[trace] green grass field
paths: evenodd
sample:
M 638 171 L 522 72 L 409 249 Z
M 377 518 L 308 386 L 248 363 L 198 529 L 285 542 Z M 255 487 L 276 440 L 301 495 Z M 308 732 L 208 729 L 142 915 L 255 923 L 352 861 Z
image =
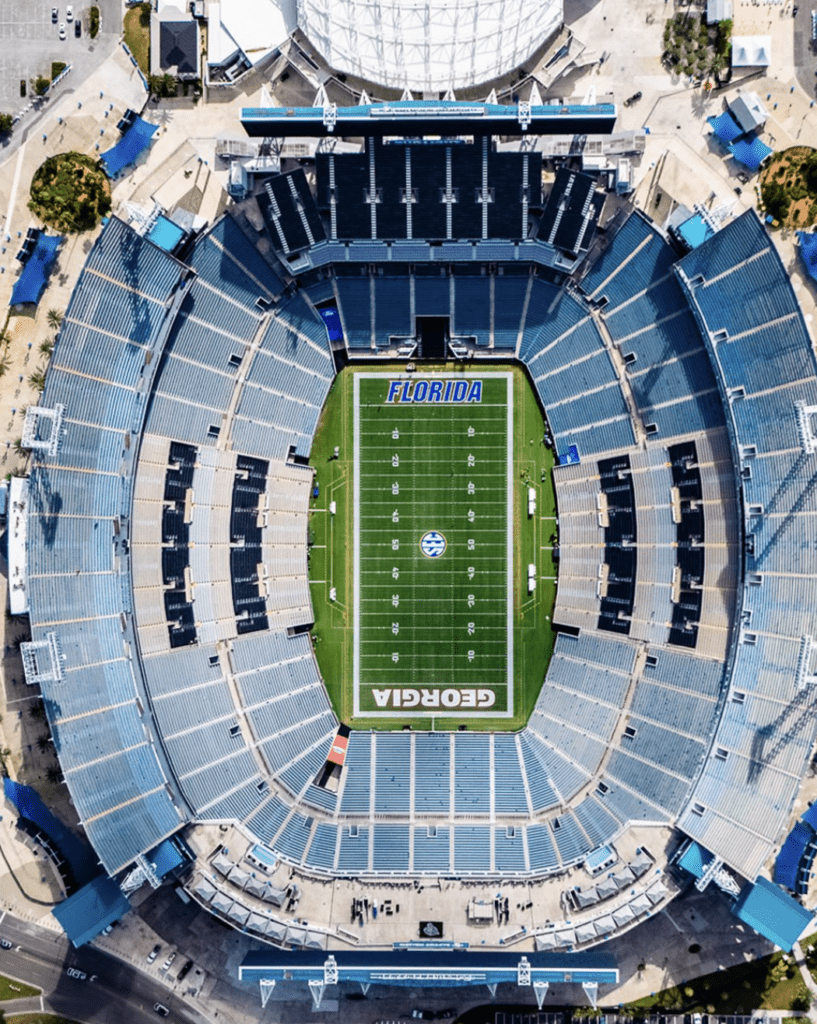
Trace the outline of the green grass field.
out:
M 512 377 L 506 374 L 482 374 L 472 382 L 448 375 L 424 375 L 402 380 L 383 374 L 358 374 L 355 383 L 355 455 L 354 546 L 355 602 L 353 683 L 355 715 L 416 718 L 456 712 L 463 717 L 513 716 L 511 475 Z M 435 397 L 471 390 L 473 402 L 402 402 L 412 389 L 425 399 L 436 384 Z
M 356 728 L 397 728 L 410 722 L 417 728 L 452 729 L 466 721 L 469 728 L 512 730 L 524 725 L 536 701 L 554 640 L 549 624 L 555 597 L 555 574 L 551 552 L 555 529 L 551 454 L 541 443 L 544 419 L 521 369 L 493 364 L 481 372 L 448 365 L 423 370 L 414 380 L 481 380 L 482 402 L 445 403 L 389 402 L 389 381 L 400 379 L 400 371 L 347 368 L 336 379 L 315 438 L 311 459 L 320 489 L 311 518 L 310 579 L 315 618 L 316 656 L 340 720 Z M 445 537 L 445 551 L 433 558 L 421 552 L 420 539 L 432 530 Z M 535 593 L 528 595 L 527 564 L 536 564 L 538 578 Z M 537 489 L 537 514 L 527 517 L 528 486 Z M 355 429 L 355 377 L 358 381 L 357 436 Z

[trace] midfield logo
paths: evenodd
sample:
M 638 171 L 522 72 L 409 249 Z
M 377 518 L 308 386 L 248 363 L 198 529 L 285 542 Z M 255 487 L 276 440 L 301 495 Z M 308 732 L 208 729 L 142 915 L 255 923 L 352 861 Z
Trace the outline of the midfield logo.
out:
M 420 550 L 427 558 L 436 558 L 440 556 L 445 552 L 447 545 L 446 537 L 437 531 L 431 531 L 424 534 L 420 541 Z
M 386 402 L 394 404 L 399 403 L 452 403 L 457 404 L 480 403 L 482 399 L 483 382 L 479 380 L 470 381 L 464 380 L 428 380 L 421 378 L 408 380 L 390 380 Z

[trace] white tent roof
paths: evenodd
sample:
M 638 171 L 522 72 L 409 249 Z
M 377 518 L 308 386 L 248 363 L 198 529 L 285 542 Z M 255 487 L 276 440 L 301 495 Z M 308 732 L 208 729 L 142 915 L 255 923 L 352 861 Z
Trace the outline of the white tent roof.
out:
M 732 5 L 731 0 L 707 0 L 707 23 L 712 24 L 724 20 L 728 20 L 732 18 Z
M 590 923 L 577 927 L 576 932 L 576 937 L 579 942 L 587 942 L 597 937 L 597 933 L 594 924 Z
M 227 877 L 229 881 L 242 888 L 246 884 L 249 879 L 249 874 L 235 865 L 229 873 Z
M 732 36 L 732 67 L 745 67 L 768 66 L 770 62 L 771 42 L 771 36 Z
M 557 944 L 554 932 L 550 932 L 535 936 L 535 944 L 537 951 L 544 949 L 551 949 L 555 948 Z
M 222 0 L 220 7 L 220 27 L 240 48 L 251 63 L 255 64 L 284 43 L 297 25 L 294 0 Z M 222 45 L 225 49 L 228 44 L 225 40 Z M 208 60 L 213 61 L 208 52 Z
M 260 914 L 254 912 L 249 914 L 249 917 L 246 922 L 246 928 L 254 931 L 259 934 L 263 935 L 266 931 L 268 920 L 268 918 Z
M 530 55 L 547 41 L 563 22 L 563 0 L 540 0 L 536 4 L 518 0 L 379 0 L 298 0 L 298 25 L 332 68 L 382 84 L 419 91 L 434 91 L 480 84 L 501 76 L 525 62 Z M 257 0 L 240 0 L 252 4 Z
M 226 857 L 219 853 L 212 862 L 212 867 L 224 875 L 228 875 L 235 866 L 235 864 Z
M 193 892 L 201 898 L 201 899 L 209 902 L 216 893 L 215 887 L 207 880 L 202 878 L 198 880 L 193 887 Z
M 250 912 L 248 908 L 237 902 L 236 902 L 228 909 L 227 913 L 230 918 L 243 925 L 248 919 Z
M 220 890 L 218 890 L 212 900 L 212 906 L 223 913 L 227 913 L 234 902 L 230 896 Z
M 613 912 L 612 917 L 618 927 L 620 927 L 635 919 L 635 915 L 629 904 L 627 904 Z

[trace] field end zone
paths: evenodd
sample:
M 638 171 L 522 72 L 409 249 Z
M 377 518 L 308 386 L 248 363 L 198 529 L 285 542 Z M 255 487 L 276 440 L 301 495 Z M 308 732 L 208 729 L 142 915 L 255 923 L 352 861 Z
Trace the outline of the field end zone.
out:
M 354 378 L 353 619 L 353 702 L 355 718 L 510 718 L 514 717 L 513 373 L 476 371 L 472 373 L 356 373 Z

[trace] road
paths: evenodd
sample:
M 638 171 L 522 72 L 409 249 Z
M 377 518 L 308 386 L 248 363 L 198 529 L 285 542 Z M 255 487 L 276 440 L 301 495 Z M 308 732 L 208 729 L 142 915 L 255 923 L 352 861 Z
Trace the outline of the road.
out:
M 154 1024 L 161 1019 L 153 1010 L 154 1003 L 160 1002 L 171 1010 L 168 1020 L 185 1024 L 201 1024 L 208 1019 L 188 1006 L 160 982 L 92 947 L 75 950 L 64 936 L 5 915 L 0 920 L 0 937 L 15 943 L 12 950 L 0 949 L 0 973 L 40 987 L 44 992 L 44 1009 L 87 1024 Z M 66 972 L 68 967 L 74 967 L 88 975 L 88 981 L 71 979 Z
M 817 94 L 817 78 L 814 73 L 817 68 L 817 50 L 812 43 L 812 25 L 811 12 L 813 8 L 811 4 L 800 2 L 797 13 L 793 19 L 794 25 L 794 59 L 796 75 L 799 83 L 809 97 L 814 98 Z

